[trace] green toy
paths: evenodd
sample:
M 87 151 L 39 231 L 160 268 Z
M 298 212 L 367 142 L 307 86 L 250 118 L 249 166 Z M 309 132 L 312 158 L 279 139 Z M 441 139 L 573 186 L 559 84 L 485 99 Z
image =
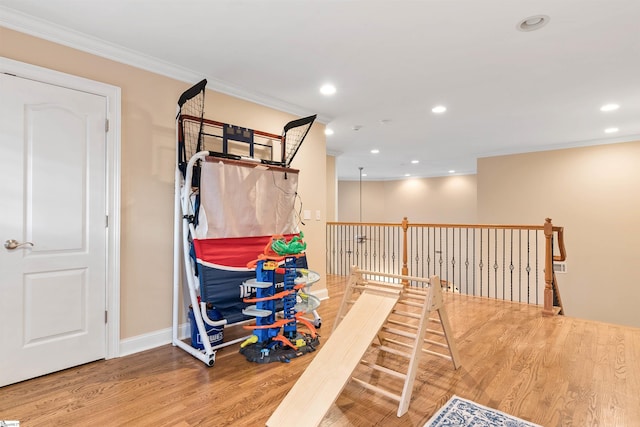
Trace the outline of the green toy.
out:
M 301 231 L 299 236 L 294 236 L 288 243 L 284 238 L 278 239 L 274 239 L 271 246 L 272 250 L 279 255 L 283 256 L 286 255 L 293 255 L 301 253 L 306 249 L 306 243 L 302 240 L 304 236 Z

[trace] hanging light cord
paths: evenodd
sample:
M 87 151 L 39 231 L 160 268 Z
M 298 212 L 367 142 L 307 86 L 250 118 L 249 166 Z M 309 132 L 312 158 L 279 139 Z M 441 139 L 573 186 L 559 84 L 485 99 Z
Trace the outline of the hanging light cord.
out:
M 363 167 L 359 167 L 359 174 L 360 172 L 359 181 L 359 218 L 361 224 L 362 222 L 362 173 Z

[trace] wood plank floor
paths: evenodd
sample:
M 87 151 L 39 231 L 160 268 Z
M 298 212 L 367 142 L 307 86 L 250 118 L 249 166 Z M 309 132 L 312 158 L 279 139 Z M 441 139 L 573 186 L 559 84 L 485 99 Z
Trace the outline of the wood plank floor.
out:
M 445 301 L 463 365 L 456 372 L 449 361 L 426 355 L 422 358 L 409 412 L 401 418 L 396 417 L 396 403 L 352 383 L 348 384 L 323 421 L 322 426 L 422 426 L 436 410 L 454 394 L 546 426 L 601 426 L 640 427 L 640 329 L 563 317 L 545 318 L 537 307 L 456 295 L 445 294 Z M 21 426 L 147 426 L 262 426 L 316 353 L 312 353 L 287 363 L 257 364 L 248 362 L 232 347 L 219 351 L 214 368 L 209 368 L 179 349 L 168 345 L 122 358 L 92 363 L 0 389 L 0 419 L 21 420 Z M 321 343 L 328 338 L 341 297 L 344 278 L 329 277 L 328 288 L 331 298 L 322 304 L 319 311 L 322 316 Z

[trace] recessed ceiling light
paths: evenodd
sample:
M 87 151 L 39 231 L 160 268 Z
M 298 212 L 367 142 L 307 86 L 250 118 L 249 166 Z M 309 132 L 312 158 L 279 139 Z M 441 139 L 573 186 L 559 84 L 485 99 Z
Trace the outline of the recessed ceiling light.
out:
M 516 27 L 519 31 L 527 32 L 537 30 L 548 24 L 550 17 L 546 15 L 534 15 L 519 21 Z
M 604 112 L 613 111 L 619 109 L 619 105 L 617 104 L 604 104 L 600 109 L 600 111 Z
M 328 96 L 332 95 L 336 93 L 336 88 L 334 85 L 330 84 L 324 84 L 320 89 L 321 94 Z
M 405 177 L 409 177 L 412 176 L 408 173 L 405 173 L 404 175 Z
M 432 107 L 432 112 L 438 114 L 443 113 L 448 109 L 444 106 L 440 105 L 433 108 Z
M 610 127 L 612 128 L 608 128 L 603 131 L 606 133 L 614 133 L 619 131 L 619 129 L 615 127 Z
M 334 131 L 333 130 L 329 128 L 325 128 L 325 132 L 324 130 L 325 135 L 333 135 L 334 133 Z
M 419 160 L 411 160 L 411 163 L 414 164 L 418 164 L 419 162 Z
M 378 149 L 372 149 L 370 152 L 373 154 L 377 154 L 381 151 Z
M 448 172 L 451 174 L 455 173 L 455 170 L 449 170 Z

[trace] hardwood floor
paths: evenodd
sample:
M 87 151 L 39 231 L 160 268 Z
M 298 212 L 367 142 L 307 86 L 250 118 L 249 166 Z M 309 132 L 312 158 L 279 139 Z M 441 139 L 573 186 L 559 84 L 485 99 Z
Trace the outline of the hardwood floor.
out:
M 408 414 L 396 418 L 397 403 L 352 383 L 348 384 L 323 421 L 323 426 L 421 426 L 454 394 L 503 411 L 544 426 L 599 426 L 640 427 L 640 329 L 564 317 L 542 317 L 539 307 L 449 294 L 445 294 L 445 301 L 463 365 L 456 371 L 448 360 L 423 355 Z M 120 426 L 124 425 L 189 426 L 262 426 L 315 355 L 309 354 L 288 363 L 257 364 L 248 362 L 233 346 L 218 352 L 215 367 L 209 368 L 176 347 L 165 346 L 122 358 L 97 362 L 5 387 L 0 389 L 0 419 L 21 421 L 21 426 Z M 319 310 L 323 318 L 320 349 L 329 336 L 340 300 L 343 278 L 329 277 L 328 287 L 331 298 L 323 302 Z

